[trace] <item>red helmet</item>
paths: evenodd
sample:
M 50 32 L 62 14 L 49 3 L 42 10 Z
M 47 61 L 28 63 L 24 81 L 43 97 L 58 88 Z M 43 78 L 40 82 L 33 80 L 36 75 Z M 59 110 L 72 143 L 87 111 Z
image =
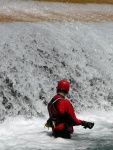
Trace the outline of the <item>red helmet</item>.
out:
M 66 80 L 60 80 L 58 83 L 57 90 L 66 90 L 64 91 L 68 92 L 70 87 L 70 83 Z

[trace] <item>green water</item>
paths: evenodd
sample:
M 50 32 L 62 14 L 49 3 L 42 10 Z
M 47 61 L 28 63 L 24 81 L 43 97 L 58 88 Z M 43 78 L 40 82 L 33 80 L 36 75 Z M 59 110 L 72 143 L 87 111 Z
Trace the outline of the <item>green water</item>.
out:
M 110 127 L 108 125 L 106 129 L 103 133 L 101 129 L 98 131 L 96 131 L 92 132 L 92 131 L 80 134 L 74 134 L 74 136 L 72 138 L 73 141 L 75 141 L 75 148 L 76 146 L 75 150 L 77 149 L 77 145 L 76 143 L 79 143 L 80 148 L 79 146 L 78 149 L 85 150 L 113 150 L 113 129 Z M 83 149 L 81 148 L 84 147 Z

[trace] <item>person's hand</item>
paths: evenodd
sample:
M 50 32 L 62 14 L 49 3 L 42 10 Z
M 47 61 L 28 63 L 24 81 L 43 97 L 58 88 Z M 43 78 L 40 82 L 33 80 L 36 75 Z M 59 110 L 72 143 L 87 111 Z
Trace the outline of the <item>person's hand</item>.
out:
M 94 123 L 85 121 L 82 121 L 82 124 L 80 125 L 84 126 L 85 130 L 87 128 L 92 129 L 94 125 Z

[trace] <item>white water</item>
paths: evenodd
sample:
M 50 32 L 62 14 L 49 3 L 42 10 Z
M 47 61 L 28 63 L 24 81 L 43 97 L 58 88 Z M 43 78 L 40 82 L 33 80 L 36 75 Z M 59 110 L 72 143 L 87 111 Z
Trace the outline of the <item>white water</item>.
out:
M 22 117 L 11 118 L 7 119 L 4 123 L 0 125 L 0 149 L 4 150 L 8 149 L 9 150 L 38 150 L 45 149 L 56 150 L 61 149 L 72 150 L 79 150 L 90 149 L 88 150 L 95 149 L 105 149 L 112 150 L 113 146 L 112 142 L 113 136 L 113 128 L 112 123 L 113 125 L 113 120 L 111 116 L 109 114 L 113 112 L 97 111 L 93 111 L 92 115 L 92 110 L 91 112 L 87 112 L 81 113 L 78 117 L 85 120 L 90 120 L 95 122 L 95 127 L 91 130 L 86 129 L 86 130 L 81 127 L 74 127 L 75 131 L 76 132 L 72 135 L 72 139 L 70 140 L 59 138 L 55 139 L 54 137 L 51 137 L 51 130 L 44 128 L 45 119 L 39 118 L 26 119 Z
M 56 22 L 52 23 L 46 22 L 38 23 L 16 23 L 0 23 L 0 118 L 1 122 L 0 127 L 0 150 L 26 150 L 49 149 L 73 149 L 80 150 L 78 149 L 97 150 L 112 150 L 113 146 L 112 142 L 113 136 L 113 113 L 112 109 L 113 105 L 113 86 L 112 88 L 113 79 L 113 23 L 111 22 L 94 23 L 76 22 Z M 48 118 L 47 109 L 45 105 L 52 97 L 55 93 L 56 85 L 57 81 L 63 78 L 65 78 L 71 81 L 70 98 L 77 114 L 78 118 L 88 121 L 92 121 L 96 123 L 92 130 L 86 130 L 81 127 L 74 127 L 75 131 L 72 136 L 72 140 L 66 140 L 61 138 L 55 139 L 51 136 L 51 130 L 44 128 L 44 124 Z M 7 101 L 3 105 L 4 97 Z M 106 6 L 111 8 L 113 6 L 111 5 Z M 18 7 L 15 1 L 15 7 Z M 8 109 L 9 104 L 12 106 Z M 66 7 L 68 7 L 67 3 Z

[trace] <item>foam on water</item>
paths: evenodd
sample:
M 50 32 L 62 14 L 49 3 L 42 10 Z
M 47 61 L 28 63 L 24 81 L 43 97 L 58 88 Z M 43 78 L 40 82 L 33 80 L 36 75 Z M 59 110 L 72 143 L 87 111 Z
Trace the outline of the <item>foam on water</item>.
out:
M 44 128 L 44 123 L 45 123 L 48 116 L 46 116 L 44 120 L 44 118 L 38 118 L 26 119 L 20 116 L 15 118 L 10 118 L 6 120 L 1 124 L 0 125 L 1 130 L 0 131 L 0 148 L 3 150 L 7 149 L 12 150 L 22 150 L 33 149 L 37 150 L 41 149 L 56 150 L 60 149 L 62 150 L 64 149 L 69 150 L 73 149 L 73 150 L 77 149 L 78 150 L 92 150 L 97 149 L 102 150 L 106 149 L 107 150 L 112 150 L 113 146 L 112 140 L 113 138 L 113 128 L 112 123 L 113 125 L 113 120 L 111 116 L 111 111 L 105 112 L 107 111 L 102 111 L 94 110 L 92 115 L 92 111 L 86 111 L 79 114 L 78 113 L 78 117 L 84 120 L 90 120 L 95 122 L 95 126 L 92 130 L 86 129 L 82 129 L 84 128 L 80 126 L 78 127 L 74 127 L 75 132 L 74 133 L 71 140 L 68 140 L 60 138 L 54 139 L 56 138 L 51 137 L 51 129 L 47 130 L 49 129 Z

